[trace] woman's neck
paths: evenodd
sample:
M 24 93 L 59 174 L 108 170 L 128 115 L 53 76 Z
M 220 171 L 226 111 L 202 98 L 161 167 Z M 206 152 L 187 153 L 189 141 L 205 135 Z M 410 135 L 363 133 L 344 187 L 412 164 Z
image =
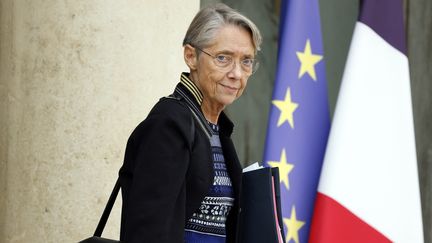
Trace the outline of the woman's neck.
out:
M 210 122 L 214 124 L 217 124 L 218 120 L 220 114 L 224 108 L 224 107 L 219 104 L 217 105 L 213 105 L 204 98 L 203 103 L 202 101 L 201 108 L 203 113 L 206 119 Z

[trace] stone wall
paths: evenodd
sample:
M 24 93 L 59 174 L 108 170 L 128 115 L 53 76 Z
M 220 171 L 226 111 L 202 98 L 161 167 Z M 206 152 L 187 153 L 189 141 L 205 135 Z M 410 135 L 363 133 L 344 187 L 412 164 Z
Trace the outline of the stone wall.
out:
M 144 1 L 30 0 L 1 0 L 0 5 L 0 71 L 0 191 L 0 242 L 75 242 L 92 234 L 116 179 L 118 170 L 122 163 L 124 150 L 129 133 L 146 115 L 151 107 L 160 97 L 171 93 L 182 71 L 186 70 L 182 56 L 183 52 L 181 43 L 188 25 L 199 8 L 199 1 L 166 1 L 148 0 Z M 116 206 L 107 227 L 105 236 L 117 238 L 119 233 L 120 205 Z

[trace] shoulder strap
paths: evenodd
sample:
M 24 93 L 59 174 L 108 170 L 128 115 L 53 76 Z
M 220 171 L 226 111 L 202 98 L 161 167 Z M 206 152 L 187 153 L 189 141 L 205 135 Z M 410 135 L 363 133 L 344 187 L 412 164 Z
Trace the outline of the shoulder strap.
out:
M 184 104 L 188 107 L 191 112 L 193 117 L 197 122 L 200 126 L 200 127 L 209 139 L 212 136 L 211 129 L 203 115 L 193 103 L 193 102 L 181 89 L 177 88 L 176 89 L 177 97 L 175 93 L 168 96 L 162 97 L 176 100 L 183 103 Z M 194 134 L 195 126 L 194 128 L 194 123 L 192 123 L 192 129 L 193 133 L 191 134 Z
M 109 199 L 101 217 L 98 224 L 96 229 L 94 233 L 94 236 L 101 237 L 102 233 L 107 221 L 113 206 L 117 197 L 118 193 L 120 189 L 120 185 L 119 178 L 118 178 L 113 189 Z
M 204 132 L 207 136 L 209 139 L 212 135 L 212 130 L 206 120 L 200 109 L 194 102 L 191 98 L 189 98 L 187 94 L 179 88 L 177 87 L 175 91 L 174 95 L 176 94 L 180 96 L 185 102 L 186 105 L 188 106 L 192 113 L 194 117 L 200 125 Z

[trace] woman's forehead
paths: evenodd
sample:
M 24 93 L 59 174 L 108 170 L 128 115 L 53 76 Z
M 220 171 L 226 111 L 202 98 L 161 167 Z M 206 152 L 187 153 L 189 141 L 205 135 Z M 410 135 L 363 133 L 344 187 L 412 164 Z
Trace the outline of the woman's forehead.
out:
M 216 51 L 221 51 L 229 53 L 229 52 L 234 53 L 240 52 L 246 54 L 254 54 L 254 47 L 251 34 L 245 29 L 241 27 L 232 25 L 222 26 L 216 33 L 212 44 L 207 47 Z

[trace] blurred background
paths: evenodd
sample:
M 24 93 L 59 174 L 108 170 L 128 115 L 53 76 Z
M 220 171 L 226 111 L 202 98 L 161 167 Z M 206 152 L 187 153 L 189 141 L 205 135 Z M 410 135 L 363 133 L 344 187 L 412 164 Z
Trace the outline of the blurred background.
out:
M 191 20 L 201 6 L 218 2 L 223 2 L 247 15 L 258 25 L 264 37 L 258 72 L 252 77 L 242 98 L 228 108 L 227 112 L 235 123 L 234 140 L 241 162 L 245 165 L 262 160 L 268 117 L 276 67 L 280 0 L 204 0 L 170 1 L 144 0 L 105 1 L 95 0 L 0 0 L 0 242 L 75 242 L 92 235 L 115 181 L 122 162 L 124 150 L 128 136 L 160 97 L 171 93 L 182 71 L 187 71 L 182 58 L 182 39 Z M 432 242 L 432 108 L 432 2 L 428 0 L 404 0 L 405 16 L 418 163 L 425 238 L 425 242 Z M 323 35 L 330 110 L 333 115 L 346 58 L 359 8 L 359 0 L 320 0 L 321 22 Z M 119 199 L 107 225 L 104 236 L 118 239 L 120 218 Z

